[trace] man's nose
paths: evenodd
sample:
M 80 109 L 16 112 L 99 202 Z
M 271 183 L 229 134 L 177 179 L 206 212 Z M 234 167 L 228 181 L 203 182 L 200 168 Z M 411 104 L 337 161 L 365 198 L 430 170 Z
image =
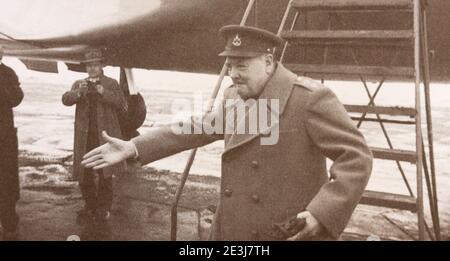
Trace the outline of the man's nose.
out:
M 238 70 L 231 68 L 229 70 L 229 75 L 233 80 L 241 78 L 240 77 L 240 75 Z

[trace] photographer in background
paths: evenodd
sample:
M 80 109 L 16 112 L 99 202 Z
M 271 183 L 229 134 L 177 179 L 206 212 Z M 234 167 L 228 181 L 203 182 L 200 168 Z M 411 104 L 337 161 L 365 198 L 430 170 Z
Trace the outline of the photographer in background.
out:
M 73 175 L 79 182 L 82 195 L 85 202 L 85 208 L 78 212 L 77 221 L 80 225 L 99 225 L 106 224 L 110 216 L 110 210 L 112 205 L 113 195 L 112 180 L 113 176 L 118 176 L 126 170 L 126 162 L 119 163 L 99 171 L 95 171 L 89 168 L 84 168 L 81 164 L 82 157 L 88 151 L 104 143 L 101 137 L 102 131 L 106 131 L 115 137 L 119 138 L 123 138 L 122 132 L 119 123 L 119 118 L 127 114 L 127 104 L 122 91 L 117 81 L 104 75 L 103 72 L 103 57 L 101 51 L 95 50 L 86 54 L 84 63 L 89 77 L 75 82 L 70 90 L 63 95 L 62 100 L 63 104 L 67 106 L 72 106 L 76 104 L 74 150 Z
M 19 218 L 16 212 L 16 204 L 20 197 L 19 181 L 18 176 L 18 152 L 17 131 L 14 125 L 13 112 L 12 108 L 18 106 L 21 102 L 24 96 L 19 83 L 16 73 L 9 67 L 3 64 L 2 61 L 4 50 L 0 44 L 0 218 L 3 230 L 3 240 L 18 240 L 18 228 Z

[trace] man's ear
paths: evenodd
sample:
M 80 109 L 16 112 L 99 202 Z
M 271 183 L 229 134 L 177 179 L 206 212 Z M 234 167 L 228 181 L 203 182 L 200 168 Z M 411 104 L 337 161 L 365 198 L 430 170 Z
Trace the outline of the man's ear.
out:
M 267 54 L 265 55 L 266 71 L 269 75 L 272 71 L 273 66 L 274 62 L 274 58 L 272 54 Z

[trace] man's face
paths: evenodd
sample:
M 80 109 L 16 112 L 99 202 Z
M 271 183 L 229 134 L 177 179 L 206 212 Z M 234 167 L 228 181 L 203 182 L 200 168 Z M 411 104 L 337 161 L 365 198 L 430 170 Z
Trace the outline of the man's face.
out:
M 228 57 L 226 63 L 228 69 L 228 73 L 232 80 L 235 86 L 240 97 L 244 100 L 254 98 L 258 98 L 262 92 L 267 81 L 270 75 L 273 62 L 271 55 L 263 55 L 256 57 L 252 58 L 238 57 Z
M 101 62 L 94 62 L 86 64 L 86 69 L 88 74 L 90 78 L 96 78 L 101 76 L 103 72 L 103 66 Z

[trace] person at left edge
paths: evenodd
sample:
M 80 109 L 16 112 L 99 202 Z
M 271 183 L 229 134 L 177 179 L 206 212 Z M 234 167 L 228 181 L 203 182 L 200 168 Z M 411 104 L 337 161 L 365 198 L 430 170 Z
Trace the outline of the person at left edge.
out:
M 18 231 L 19 217 L 16 211 L 16 204 L 20 197 L 20 192 L 18 174 L 18 151 L 17 130 L 14 126 L 13 110 L 12 108 L 17 106 L 22 102 L 24 95 L 20 87 L 20 83 L 14 70 L 2 63 L 4 49 L 0 44 L 0 216 L 3 232 L 3 240 L 14 240 L 18 239 Z

